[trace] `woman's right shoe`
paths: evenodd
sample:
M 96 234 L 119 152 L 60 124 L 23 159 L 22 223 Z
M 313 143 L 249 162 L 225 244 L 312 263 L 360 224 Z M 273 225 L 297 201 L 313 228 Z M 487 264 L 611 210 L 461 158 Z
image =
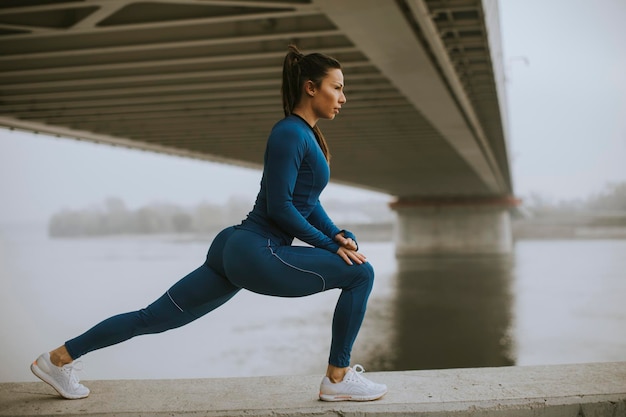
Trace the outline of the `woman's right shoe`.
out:
M 349 368 L 343 380 L 337 383 L 332 383 L 328 377 L 323 378 L 320 388 L 319 399 L 325 401 L 370 401 L 379 399 L 387 393 L 387 385 L 375 383 L 362 376 L 364 370 L 361 365 L 355 365 L 354 368 Z
M 69 399 L 78 399 L 87 397 L 90 392 L 88 388 L 79 383 L 79 379 L 76 375 L 73 364 L 67 364 L 61 367 L 54 365 L 50 360 L 50 354 L 47 352 L 42 354 L 32 363 L 30 368 L 34 375 L 51 386 L 63 397 Z

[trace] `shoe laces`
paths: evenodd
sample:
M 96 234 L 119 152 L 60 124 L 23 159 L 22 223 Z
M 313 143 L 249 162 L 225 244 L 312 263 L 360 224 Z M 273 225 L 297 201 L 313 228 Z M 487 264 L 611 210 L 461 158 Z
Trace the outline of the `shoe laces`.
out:
M 82 361 L 75 361 L 71 363 L 66 364 L 61 367 L 62 371 L 67 375 L 68 375 L 70 383 L 75 387 L 75 386 L 79 385 L 79 379 L 77 375 L 76 376 L 76 371 L 83 371 L 83 365 Z
M 350 380 L 351 381 L 367 385 L 371 383 L 369 380 L 362 376 L 365 370 L 360 364 L 356 364 L 351 368 L 353 372 L 351 373 Z

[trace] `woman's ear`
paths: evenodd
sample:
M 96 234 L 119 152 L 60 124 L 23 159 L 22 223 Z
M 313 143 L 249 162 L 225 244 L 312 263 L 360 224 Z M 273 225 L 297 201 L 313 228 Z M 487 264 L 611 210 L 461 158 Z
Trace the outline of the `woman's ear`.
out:
M 311 80 L 309 80 L 305 82 L 304 87 L 305 92 L 308 96 L 312 97 L 315 95 L 316 91 L 316 87 L 313 81 Z

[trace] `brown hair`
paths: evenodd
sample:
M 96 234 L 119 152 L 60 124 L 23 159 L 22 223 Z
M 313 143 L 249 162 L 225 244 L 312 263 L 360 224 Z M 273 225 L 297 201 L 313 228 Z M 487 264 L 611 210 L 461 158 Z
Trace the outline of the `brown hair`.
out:
M 283 108 L 285 116 L 291 115 L 296 105 L 300 102 L 304 85 L 306 81 L 311 80 L 318 88 L 321 84 L 322 80 L 327 74 L 329 69 L 341 69 L 340 63 L 333 58 L 320 53 L 302 54 L 294 44 L 288 46 L 289 50 L 283 62 L 282 92 Z M 331 157 L 327 143 L 319 127 L 316 124 L 313 128 L 318 144 L 329 162 Z

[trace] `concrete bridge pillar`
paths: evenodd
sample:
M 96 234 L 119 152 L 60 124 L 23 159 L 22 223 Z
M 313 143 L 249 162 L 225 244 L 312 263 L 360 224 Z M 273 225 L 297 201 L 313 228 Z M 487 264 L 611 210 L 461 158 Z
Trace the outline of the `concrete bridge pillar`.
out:
M 436 254 L 506 254 L 512 251 L 512 233 L 509 213 L 511 208 L 519 204 L 518 200 L 509 197 L 501 198 L 400 198 L 390 206 L 398 213 L 395 230 L 396 257 Z

